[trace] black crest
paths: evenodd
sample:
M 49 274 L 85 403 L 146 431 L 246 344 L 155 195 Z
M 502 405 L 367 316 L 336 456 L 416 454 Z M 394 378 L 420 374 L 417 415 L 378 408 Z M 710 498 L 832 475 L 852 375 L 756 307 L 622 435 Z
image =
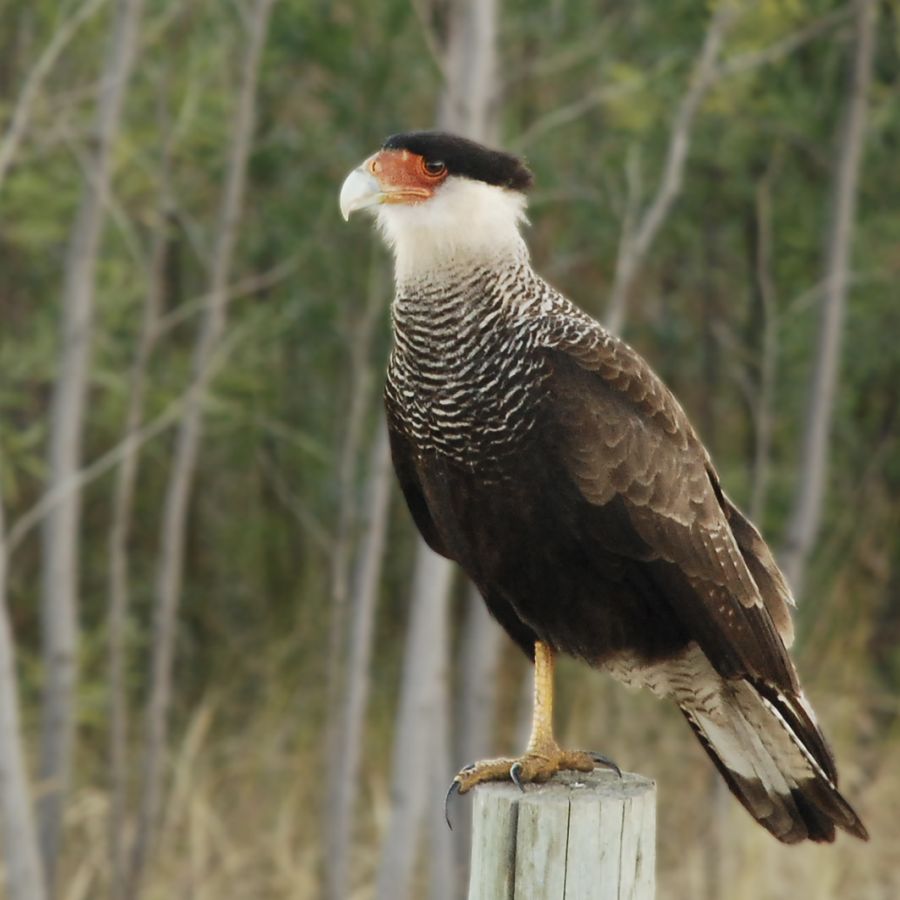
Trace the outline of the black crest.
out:
M 392 135 L 385 142 L 382 149 L 406 150 L 420 155 L 430 162 L 442 162 L 446 165 L 448 173 L 519 191 L 526 191 L 533 183 L 533 175 L 521 159 L 511 154 L 489 148 L 474 141 L 444 132 L 434 131 L 420 131 Z

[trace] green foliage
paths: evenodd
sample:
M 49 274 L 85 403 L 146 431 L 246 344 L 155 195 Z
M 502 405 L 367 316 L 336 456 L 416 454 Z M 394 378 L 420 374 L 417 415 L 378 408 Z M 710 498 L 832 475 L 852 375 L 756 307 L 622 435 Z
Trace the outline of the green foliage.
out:
M 257 135 L 233 276 L 234 283 L 280 272 L 269 284 L 232 300 L 225 358 L 213 385 L 191 518 L 176 697 L 182 725 L 212 692 L 220 699 L 216 735 L 229 735 L 253 718 L 253 734 L 273 721 L 311 756 L 324 718 L 331 555 L 343 496 L 338 471 L 353 392 L 361 389 L 352 371 L 368 303 L 381 305 L 361 362 L 376 374 L 365 383 L 364 449 L 378 416 L 377 389 L 388 347 L 389 265 L 365 227 L 346 227 L 337 213 L 337 192 L 343 175 L 393 130 L 432 125 L 441 77 L 409 0 L 377 2 L 283 0 L 277 5 L 260 85 Z M 743 502 L 749 497 L 753 428 L 747 400 L 759 386 L 760 335 L 754 237 L 760 181 L 771 173 L 771 276 L 776 292 L 778 353 L 766 533 L 777 547 L 790 509 L 818 325 L 818 297 L 838 123 L 850 57 L 847 24 L 839 24 L 780 59 L 718 81 L 696 121 L 684 188 L 632 296 L 628 335 L 674 387 L 713 449 L 727 489 Z M 504 5 L 502 34 L 503 142 L 524 152 L 537 175 L 529 240 L 539 269 L 593 314 L 604 314 L 626 209 L 648 205 L 665 159 L 670 123 L 703 37 L 711 4 L 693 2 L 608 4 L 514 0 Z M 122 440 L 129 383 L 155 239 L 166 234 L 162 279 L 164 329 L 152 357 L 145 421 L 153 420 L 186 391 L 228 153 L 243 34 L 239 4 L 162 0 L 148 4 L 139 61 L 129 92 L 98 279 L 98 307 L 85 459 L 92 460 Z M 835 620 L 861 636 L 860 675 L 869 626 L 852 620 L 857 604 L 887 630 L 900 628 L 898 506 L 900 499 L 900 303 L 900 190 L 897 179 L 900 112 L 896 9 L 890 8 L 894 34 L 882 33 L 863 173 L 824 535 L 812 583 L 859 585 L 828 601 Z M 9 525 L 42 494 L 49 388 L 57 366 L 59 302 L 63 254 L 79 195 L 109 18 L 105 13 L 83 27 L 45 84 L 15 165 L 0 189 L 0 486 Z M 172 457 L 172 433 L 167 430 L 144 446 L 130 544 L 133 591 L 130 692 L 136 711 L 143 703 L 161 499 Z M 106 569 L 112 478 L 107 475 L 87 487 L 83 530 L 84 722 L 99 759 L 104 726 Z M 385 570 L 373 685 L 375 757 L 384 762 L 406 617 L 412 534 L 405 512 L 397 506 Z M 0 23 L 1 133 L 25 77 L 58 23 L 58 3 L 10 1 Z M 726 43 L 725 59 L 762 50 L 838 6 L 824 0 L 767 0 L 752 5 Z M 33 538 L 14 555 L 11 599 L 29 701 L 37 689 L 39 555 Z M 878 678 L 894 699 L 900 686 L 899 650 L 878 642 Z M 352 490 L 360 495 L 367 461 L 361 448 Z M 871 496 L 882 497 L 879 515 L 865 516 Z M 884 561 L 867 571 L 862 557 Z

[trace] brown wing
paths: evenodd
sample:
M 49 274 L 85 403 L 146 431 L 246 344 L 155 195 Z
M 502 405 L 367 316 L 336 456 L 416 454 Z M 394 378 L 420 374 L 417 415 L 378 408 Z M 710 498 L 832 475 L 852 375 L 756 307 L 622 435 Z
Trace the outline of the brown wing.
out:
M 710 478 L 740 552 L 759 590 L 764 603 L 786 647 L 793 646 L 794 631 L 790 608 L 795 605 L 790 589 L 771 552 L 758 530 L 729 499 L 720 486 L 716 473 L 710 468 Z
M 592 539 L 643 561 L 661 602 L 667 603 L 701 651 L 689 646 L 682 654 L 649 667 L 633 660 L 624 680 L 644 684 L 658 694 L 674 698 L 735 795 L 760 823 L 782 841 L 833 841 L 836 824 L 863 840 L 868 836 L 863 823 L 838 790 L 835 762 L 802 691 L 785 646 L 791 639 L 789 590 L 758 530 L 725 498 L 706 452 L 674 397 L 631 348 L 599 330 L 548 352 L 552 371 L 548 381 L 557 420 L 558 449 L 584 501 L 580 514 L 589 520 Z
M 622 509 L 637 538 L 633 547 L 660 579 L 659 590 L 720 673 L 727 677 L 745 675 L 786 688 L 798 688 L 796 674 L 784 648 L 791 638 L 786 586 L 757 530 L 725 499 L 707 454 L 677 401 L 641 358 L 627 345 L 599 330 L 587 338 L 562 343 L 548 352 L 552 371 L 549 382 L 565 466 L 587 504 L 593 539 L 620 549 Z

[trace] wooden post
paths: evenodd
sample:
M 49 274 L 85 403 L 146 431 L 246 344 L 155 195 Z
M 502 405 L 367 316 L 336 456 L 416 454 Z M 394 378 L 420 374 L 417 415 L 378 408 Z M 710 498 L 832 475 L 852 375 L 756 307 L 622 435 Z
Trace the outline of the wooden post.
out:
M 514 784 L 484 784 L 475 789 L 473 816 L 471 867 L 468 900 L 653 900 L 655 893 L 655 782 L 638 775 L 624 772 L 621 780 L 613 771 L 597 770 L 590 774 L 562 773 L 543 785 L 527 785 L 523 793 Z

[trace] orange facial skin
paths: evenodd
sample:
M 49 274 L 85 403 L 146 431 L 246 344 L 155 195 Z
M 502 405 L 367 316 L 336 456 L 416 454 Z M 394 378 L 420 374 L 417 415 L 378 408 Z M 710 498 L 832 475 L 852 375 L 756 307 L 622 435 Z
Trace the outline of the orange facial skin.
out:
M 406 150 L 395 150 L 389 149 L 380 151 L 369 159 L 367 167 L 380 183 L 384 195 L 382 203 L 421 203 L 430 199 L 436 189 L 447 177 L 447 169 L 440 163 L 427 163 L 424 157 Z

